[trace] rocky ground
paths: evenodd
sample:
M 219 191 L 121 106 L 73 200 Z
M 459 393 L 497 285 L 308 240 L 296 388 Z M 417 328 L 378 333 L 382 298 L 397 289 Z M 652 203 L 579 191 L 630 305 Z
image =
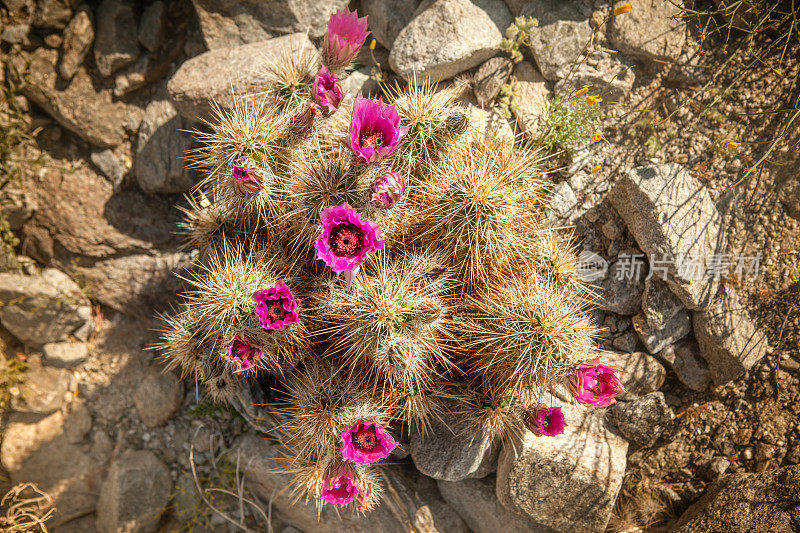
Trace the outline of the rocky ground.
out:
M 603 531 L 793 531 L 800 527 L 797 508 L 800 471 L 800 327 L 798 270 L 800 191 L 795 154 L 784 145 L 766 165 L 759 161 L 776 128 L 763 110 L 779 108 L 793 73 L 755 67 L 735 91 L 722 91 L 732 74 L 714 78 L 706 65 L 720 64 L 737 50 L 699 36 L 702 29 L 681 19 L 673 3 L 639 0 L 628 15 L 611 17 L 611 4 L 600 0 L 396 0 L 262 2 L 5 0 L 0 4 L 1 162 L 4 249 L 13 249 L 17 259 L 5 258 L 0 276 L 0 317 L 4 354 L 0 376 L 2 493 L 18 482 L 33 481 L 54 496 L 57 512 L 47 525 L 54 531 L 235 531 L 241 522 L 257 531 Z M 604 98 L 597 130 L 603 142 L 584 141 L 550 173 L 553 192 L 546 202 L 556 219 L 575 228 L 580 251 L 594 252 L 610 264 L 596 282 L 600 295 L 594 320 L 603 330 L 598 342 L 625 372 L 628 395 L 604 413 L 567 412 L 575 429 L 549 444 L 529 435 L 514 448 L 459 440 L 443 425 L 424 438 L 410 436 L 386 473 L 390 497 L 368 517 L 341 516 L 289 499 L 286 477 L 276 472 L 278 445 L 253 431 L 235 410 L 214 406 L 196 384 L 164 371 L 152 347 L 158 338 L 156 313 L 167 308 L 180 285 L 173 273 L 188 264 L 194 252 L 181 246 L 179 209 L 197 177 L 183 158 L 213 101 L 230 106 L 232 89 L 255 92 L 267 81 L 268 68 L 282 53 L 316 49 L 330 12 L 348 5 L 367 15 L 377 46 L 361 53 L 358 67 L 344 82 L 347 92 L 379 95 L 376 72 L 389 80 L 414 73 L 466 83 L 463 100 L 474 129 L 538 139 L 548 98 L 586 86 Z M 517 64 L 500 48 L 505 29 L 522 13 L 540 21 Z M 716 258 L 717 275 L 694 277 L 663 262 L 685 254 Z M 516 95 L 508 119 L 500 108 L 509 86 Z M 640 276 L 632 275 L 627 257 L 639 257 Z M 575 62 L 593 36 L 586 61 Z M 760 253 L 758 273 L 748 270 Z

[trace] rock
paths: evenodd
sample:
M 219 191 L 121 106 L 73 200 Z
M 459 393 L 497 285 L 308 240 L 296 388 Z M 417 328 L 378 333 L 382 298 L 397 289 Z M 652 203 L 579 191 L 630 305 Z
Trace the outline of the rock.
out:
M 480 64 L 499 52 L 503 33 L 512 20 L 508 9 L 501 0 L 435 0 L 420 7 L 411 21 L 399 34 L 395 40 L 389 56 L 389 62 L 392 69 L 401 76 L 410 78 L 415 75 L 420 79 L 427 77 L 435 81 L 449 78 Z
M 616 349 L 622 352 L 627 353 L 634 352 L 637 346 L 637 338 L 636 334 L 630 331 L 627 331 L 614 338 L 612 344 Z
M 408 465 L 387 465 L 383 470 L 391 489 L 383 488 L 393 493 L 394 503 L 390 505 L 385 501 L 366 516 L 349 510 L 334 509 L 329 505 L 324 506 L 319 513 L 314 502 L 303 500 L 294 502 L 289 491 L 284 490 L 291 482 L 291 475 L 281 472 L 275 468 L 276 461 L 282 461 L 286 450 L 279 445 L 251 434 L 245 434 L 239 440 L 230 458 L 234 462 L 239 461 L 246 487 L 264 501 L 271 501 L 274 511 L 282 520 L 307 533 L 326 533 L 331 530 L 346 531 L 353 533 L 367 533 L 377 531 L 423 531 L 433 533 L 467 533 L 467 528 L 458 515 L 439 495 L 433 480 L 421 475 Z
M 72 0 L 38 0 L 36 3 L 36 8 L 33 19 L 33 24 L 35 27 L 52 29 L 61 29 L 65 27 L 70 20 L 72 15 L 72 6 L 76 3 Z
M 84 5 L 75 15 L 66 28 L 64 32 L 64 38 L 59 66 L 59 74 L 66 80 L 71 80 L 79 68 L 83 63 L 92 45 L 95 36 L 94 29 L 91 18 L 91 10 Z
M 550 81 L 556 81 L 567 76 L 574 63 L 578 60 L 592 33 L 589 21 L 592 12 L 591 3 L 583 0 L 535 0 L 526 4 L 520 15 L 536 18 L 538 26 L 531 31 L 531 51 L 542 75 Z
M 669 83 L 684 87 L 689 87 L 698 85 L 706 76 L 707 70 L 702 63 L 701 58 L 702 47 L 698 46 L 683 51 L 674 65 L 667 74 L 666 79 Z
M 119 188 L 124 178 L 125 170 L 120 160 L 112 150 L 107 149 L 101 151 L 93 152 L 90 156 L 91 161 L 109 181 L 115 190 Z
M 546 114 L 551 92 L 548 88 L 545 80 L 530 62 L 521 62 L 516 68 L 514 90 L 518 107 L 514 109 L 514 113 L 521 130 L 531 135 L 536 135 L 539 131 Z
M 673 163 L 659 166 L 637 167 L 621 175 L 609 194 L 610 202 L 624 220 L 639 245 L 648 255 L 651 270 L 655 276 L 665 277 L 670 288 L 687 308 L 697 311 L 707 307 L 716 291 L 717 281 L 714 276 L 706 276 L 705 263 L 706 259 L 724 249 L 726 236 L 720 225 L 721 218 L 707 190 L 698 186 L 690 175 L 680 166 Z
M 146 426 L 153 428 L 161 425 L 167 421 L 173 413 L 179 409 L 183 400 L 183 386 L 173 372 L 162 373 L 160 368 L 154 366 L 135 391 L 133 398 L 140 417 Z
M 311 37 L 317 38 L 323 36 L 330 15 L 336 11 L 349 5 L 347 0 L 297 0 L 292 2 L 252 0 L 239 1 L 227 0 L 193 0 L 205 43 L 209 50 L 232 47 L 266 40 L 283 34 L 298 33 L 309 33 Z
M 761 531 L 788 533 L 795 531 L 800 519 L 800 508 L 796 504 L 800 499 L 800 466 L 790 466 L 759 473 L 738 473 L 726 475 L 709 486 L 703 496 L 683 514 L 670 530 L 676 533 L 703 533 Z
M 468 479 L 458 482 L 451 482 L 441 480 L 437 482 L 441 495 L 458 513 L 473 533 L 531 533 L 543 530 L 541 525 L 511 511 L 501 505 L 495 493 L 495 487 L 496 481 L 494 475 L 483 479 Z
M 83 295 L 79 287 L 64 274 L 54 269 L 47 269 L 40 275 L 27 276 L 22 274 L 0 273 L 0 321 L 6 329 L 25 344 L 32 346 L 41 346 L 46 343 L 66 340 L 68 336 L 86 323 L 86 315 L 78 312 L 81 307 L 88 307 L 89 303 Z
M 628 441 L 639 446 L 648 446 L 654 444 L 675 417 L 661 392 L 653 392 L 630 401 L 618 402 L 611 409 L 618 428 Z
M 65 399 L 73 385 L 73 376 L 65 370 L 43 366 L 37 361 L 32 361 L 25 373 L 25 378 L 20 388 L 20 396 L 12 398 L 12 407 L 15 411 L 27 413 L 48 414 L 55 412 L 64 405 Z
M 97 490 L 103 478 L 106 463 L 113 446 L 107 435 L 96 431 L 91 438 L 87 438 L 91 428 L 91 416 L 84 403 L 73 401 L 61 410 L 43 418 L 29 413 L 12 413 L 5 431 L 0 454 L 3 465 L 8 472 L 12 483 L 33 482 L 55 499 L 56 514 L 47 524 L 48 528 L 58 529 L 61 524 L 94 511 L 97 500 Z
M 683 7 L 681 2 L 672 3 L 659 0 L 639 0 L 631 2 L 633 9 L 622 16 L 612 17 L 609 34 L 609 38 L 619 52 L 640 57 L 647 60 L 674 61 L 679 57 L 686 38 L 686 27 L 681 16 Z M 624 3 L 616 2 L 615 7 Z
M 192 141 L 190 130 L 192 125 L 188 120 L 178 115 L 173 105 L 168 100 L 157 100 L 149 103 L 145 111 L 139 131 L 136 151 L 135 172 L 140 187 L 147 193 L 177 193 L 190 191 L 195 183 L 193 174 L 185 168 L 185 152 L 190 148 Z
M 573 190 L 567 181 L 562 181 L 555 186 L 552 190 L 546 205 L 552 210 L 555 215 L 561 219 L 571 221 L 577 220 L 583 213 L 583 209 L 578 200 Z
M 513 63 L 510 59 L 503 57 L 495 57 L 483 63 L 478 69 L 473 77 L 473 90 L 477 101 L 480 106 L 485 106 L 490 104 L 498 95 L 503 85 L 507 83 L 514 67 Z
M 185 61 L 168 82 L 169 99 L 181 115 L 192 120 L 209 117 L 212 101 L 223 107 L 230 107 L 233 102 L 232 91 L 240 96 L 248 91 L 252 91 L 254 86 L 263 85 L 268 82 L 267 71 L 268 67 L 291 56 L 298 57 L 305 53 L 315 53 L 316 49 L 305 34 L 297 33 L 238 47 L 212 50 Z
M 747 311 L 740 303 L 734 289 L 723 284 L 708 310 L 694 314 L 693 321 L 695 334 L 702 356 L 708 363 L 710 376 L 716 386 L 735 379 L 748 370 L 766 354 L 767 340 L 763 332 L 756 328 Z
M 89 354 L 86 344 L 82 342 L 59 342 L 45 344 L 43 348 L 44 357 L 47 364 L 51 366 L 63 368 L 69 368 L 77 365 L 86 360 Z
M 167 11 L 165 2 L 158 0 L 148 5 L 143 10 L 139 26 L 138 39 L 141 45 L 150 52 L 156 52 L 160 47 L 164 39 L 164 33 L 166 29 Z
M 420 0 L 363 0 L 361 4 L 361 11 L 368 17 L 369 27 L 372 36 L 387 49 L 391 49 L 396 38 L 403 28 L 405 28 L 412 19 L 414 14 L 420 3 Z
M 470 130 L 472 134 L 480 138 L 485 135 L 495 136 L 509 143 L 513 142 L 515 137 L 514 131 L 506 118 L 495 109 L 484 109 L 468 103 L 465 109 L 470 123 Z
M 653 357 L 643 352 L 622 353 L 618 352 L 604 352 L 602 360 L 606 363 L 622 371 L 619 377 L 628 393 L 635 395 L 644 395 L 660 389 L 666 379 L 666 368 Z
M 132 3 L 122 0 L 103 0 L 97 10 L 97 29 L 94 47 L 95 60 L 98 69 L 102 75 L 107 77 L 117 70 L 134 62 L 139 53 L 137 25 Z
M 609 520 L 617 493 L 621 485 L 626 463 L 627 442 L 607 429 L 603 422 L 603 413 L 582 408 L 553 399 L 548 405 L 560 406 L 565 416 L 566 424 L 565 433 L 555 437 L 540 437 L 526 431 L 521 441 L 502 447 L 498 462 L 496 491 L 500 502 L 508 509 L 525 515 L 540 525 L 543 530 L 586 532 L 602 531 Z
M 673 345 L 667 347 L 657 355 L 668 363 L 680 381 L 689 388 L 696 391 L 704 391 L 710 383 L 711 379 L 707 363 L 700 357 L 700 350 L 695 341 L 687 340 L 683 340 Z
M 120 102 L 111 102 L 111 93 L 106 90 L 96 92 L 92 81 L 84 68 L 80 68 L 66 87 L 62 88 L 56 84 L 58 78 L 55 68 L 58 51 L 41 48 L 32 54 L 22 53 L 12 58 L 8 71 L 9 77 L 21 85 L 21 92 L 42 108 L 64 127 L 72 131 L 88 142 L 102 148 L 109 148 L 117 146 L 125 139 L 126 135 L 123 125 L 131 114 L 135 114 L 137 109 Z
M 602 280 L 598 280 L 597 284 L 600 291 L 601 297 L 598 301 L 598 308 L 622 315 L 633 315 L 640 310 L 642 294 L 644 289 L 644 273 L 646 266 L 644 255 L 635 250 L 625 250 L 616 261 L 610 263 L 607 276 Z
M 26 221 L 30 219 L 37 207 L 32 194 L 24 189 L 17 181 L 9 181 L 0 191 L 0 209 L 4 218 L 9 223 L 9 228 L 13 231 L 19 230 Z
M 652 328 L 663 328 L 679 313 L 685 313 L 685 308 L 681 302 L 671 291 L 665 281 L 656 276 L 650 276 L 645 282 L 642 304 L 642 313 L 648 325 Z
M 648 324 L 642 312 L 632 318 L 633 327 L 637 334 L 649 353 L 654 354 L 659 352 L 665 348 L 690 334 L 692 330 L 692 321 L 687 312 L 682 309 L 665 324 L 660 327 L 653 327 Z
M 560 93 L 565 90 L 570 94 L 584 87 L 588 88 L 589 94 L 599 94 L 606 102 L 620 102 L 629 94 L 635 81 L 635 74 L 630 65 L 624 63 L 614 55 L 603 52 L 596 52 L 589 55 L 586 61 L 578 66 L 570 79 L 561 79 L 556 85 L 556 90 Z
M 350 73 L 341 83 L 342 90 L 347 93 L 356 96 L 360 94 L 366 97 L 378 93 L 379 89 L 379 85 L 377 81 L 372 78 L 372 69 L 369 67 L 362 67 Z
M 433 419 L 424 434 L 419 432 L 412 434 L 410 445 L 410 453 L 416 467 L 421 473 L 438 480 L 458 481 L 468 478 L 482 478 L 494 471 L 499 450 L 498 443 L 487 438 L 481 433 L 469 430 L 469 424 L 459 422 L 457 415 L 451 413 L 440 418 Z M 448 424 L 442 421 L 447 420 Z
M 5 27 L 0 35 L 0 41 L 2 41 L 11 44 L 24 44 L 28 43 L 28 35 L 31 29 L 29 24 L 14 24 Z
M 125 533 L 147 533 L 156 531 L 160 516 L 168 504 L 172 487 L 172 480 L 167 466 L 150 451 L 126 451 L 116 458 L 110 467 L 108 476 L 102 486 L 97 507 L 97 516 L 98 530 Z
M 709 470 L 709 474 L 712 479 L 716 479 L 723 475 L 727 470 L 730 465 L 730 461 L 724 457 L 715 457 L 711 462 L 708 468 Z

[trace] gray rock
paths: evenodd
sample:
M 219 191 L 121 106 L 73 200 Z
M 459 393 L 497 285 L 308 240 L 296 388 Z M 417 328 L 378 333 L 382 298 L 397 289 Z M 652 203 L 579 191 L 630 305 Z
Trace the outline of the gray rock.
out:
M 602 358 L 604 362 L 622 371 L 619 377 L 628 393 L 635 395 L 643 395 L 660 389 L 666 379 L 666 370 L 662 364 L 652 356 L 642 352 L 623 353 L 617 352 L 605 352 Z
M 435 81 L 449 78 L 480 64 L 500 51 L 499 46 L 505 30 L 512 20 L 508 9 L 501 0 L 436 0 L 420 7 L 413 19 L 398 35 L 390 52 L 389 61 L 391 68 L 402 77 L 410 78 L 415 75 L 421 79 L 427 77 Z
M 59 72 L 65 80 L 71 80 L 84 61 L 91 48 L 95 36 L 90 9 L 84 6 L 77 12 L 64 31 L 64 38 L 59 66 Z
M 693 320 L 695 334 L 702 356 L 708 363 L 711 378 L 716 386 L 735 379 L 748 370 L 766 354 L 767 340 L 765 334 L 755 326 L 747 311 L 740 303 L 734 289 L 723 284 L 708 310 L 694 314 Z
M 498 95 L 503 85 L 507 83 L 513 70 L 514 64 L 510 59 L 503 57 L 495 57 L 483 63 L 474 74 L 473 79 L 473 90 L 478 104 L 482 106 L 489 105 Z
M 566 424 L 565 433 L 555 437 L 539 437 L 527 431 L 521 442 L 504 446 L 499 456 L 497 476 L 497 495 L 501 503 L 510 510 L 524 514 L 547 530 L 583 532 L 603 531 L 608 521 L 625 471 L 627 443 L 623 438 L 609 431 L 603 423 L 603 413 L 553 400 L 552 405 L 560 406 L 565 416 Z
M 481 432 L 469 431 L 469 424 L 459 423 L 457 414 L 449 414 L 441 418 L 447 420 L 447 424 L 438 418 L 434 419 L 424 433 L 418 432 L 411 435 L 410 453 L 416 467 L 420 472 L 435 479 L 449 481 L 458 481 L 468 478 L 482 478 L 494 471 L 499 450 L 498 443 L 486 438 Z
M 20 229 L 25 222 L 30 219 L 34 212 L 38 207 L 32 194 L 18 183 L 14 181 L 9 181 L 0 191 L 0 209 L 11 230 L 15 231 Z
M 320 37 L 324 34 L 330 14 L 348 5 L 348 0 L 298 0 L 290 2 L 279 0 L 246 0 L 242 1 L 230 0 L 192 0 L 199 20 L 204 41 L 209 50 L 231 47 L 263 41 L 283 34 L 298 33 L 309 33 L 311 37 Z
M 401 31 L 411 21 L 416 10 L 420 4 L 420 0 L 363 0 L 361 4 L 361 11 L 368 17 L 369 27 L 371 34 L 377 41 L 388 49 L 392 48 L 393 43 Z
M 682 8 L 679 3 L 664 2 L 660 0 L 642 0 L 635 3 L 631 11 L 621 16 L 612 17 L 609 36 L 616 49 L 623 53 L 632 55 L 651 60 L 674 61 L 679 57 L 686 38 L 686 26 L 681 16 Z M 625 2 L 617 2 L 614 6 L 623 4 Z
M 73 385 L 73 376 L 66 370 L 43 366 L 40 362 L 33 360 L 26 371 L 24 380 L 19 388 L 20 394 L 12 399 L 12 408 L 18 412 L 42 414 L 49 414 L 58 410 L 64 405 L 66 397 Z
M 666 402 L 664 395 L 660 392 L 653 392 L 630 401 L 616 403 L 611 409 L 618 428 L 628 441 L 639 446 L 648 446 L 656 442 L 673 419 L 674 415 Z
M 268 83 L 267 68 L 278 61 L 284 61 L 286 57 L 316 52 L 315 48 L 305 34 L 298 33 L 238 47 L 213 50 L 192 58 L 184 62 L 168 83 L 169 98 L 179 113 L 190 120 L 209 117 L 212 101 L 224 108 L 232 106 L 234 93 L 240 96 L 252 90 L 254 86 L 263 85 Z
M 468 479 L 458 482 L 451 482 L 441 480 L 437 482 L 441 495 L 459 514 L 473 533 L 532 533 L 544 531 L 541 525 L 509 510 L 500 504 L 495 493 L 496 478 L 491 476 L 483 479 Z
M 119 145 L 127 136 L 123 126 L 130 115 L 138 112 L 137 108 L 118 102 L 112 102 L 110 92 L 106 90 L 96 91 L 92 81 L 84 68 L 80 67 L 68 85 L 62 88 L 56 84 L 58 77 L 55 67 L 58 53 L 54 50 L 39 48 L 32 54 L 22 53 L 13 57 L 9 65 L 8 77 L 21 84 L 21 92 L 53 117 L 59 124 L 72 131 L 91 144 L 103 148 L 110 148 Z
M 110 467 L 108 476 L 101 488 L 97 509 L 97 522 L 99 531 L 113 531 L 123 533 L 149 533 L 157 530 L 160 516 L 167 506 L 172 488 L 172 481 L 168 467 L 150 451 L 126 451 L 116 458 Z
M 383 471 L 386 480 L 392 490 L 395 505 L 387 505 L 386 501 L 367 515 L 360 514 L 348 509 L 334 509 L 329 505 L 324 506 L 319 513 L 314 502 L 305 500 L 293 501 L 290 491 L 284 490 L 291 482 L 291 476 L 275 468 L 275 463 L 284 459 L 286 450 L 279 445 L 247 433 L 240 438 L 230 458 L 234 462 L 239 461 L 246 487 L 264 501 L 270 501 L 282 520 L 307 533 L 325 533 L 334 530 L 362 533 L 378 531 L 423 531 L 433 533 L 467 533 L 467 527 L 455 511 L 439 495 L 434 481 L 418 473 L 408 465 L 386 465 Z
M 88 307 L 89 303 L 83 295 L 79 287 L 64 274 L 54 269 L 45 269 L 42 275 L 29 276 L 9 273 L 0 273 L 0 320 L 5 328 L 26 345 L 36 346 L 66 340 L 69 335 L 86 323 L 86 315 L 77 311 L 82 307 Z
M 508 142 L 513 142 L 515 137 L 514 131 L 506 118 L 499 113 L 496 109 L 488 108 L 490 109 L 482 108 L 468 103 L 465 109 L 470 124 L 469 128 L 472 135 L 479 137 L 486 135 L 494 136 Z
M 800 508 L 795 503 L 800 500 L 800 465 L 779 468 L 757 474 L 751 473 L 737 473 L 724 476 L 709 486 L 699 501 L 689 507 L 671 528 L 672 533 L 703 533 L 761 531 L 788 533 L 795 531 L 800 518 Z
M 28 36 L 31 28 L 29 24 L 23 24 L 14 24 L 5 27 L 0 34 L 0 41 L 2 41 L 11 44 L 24 44 L 28 43 Z
M 100 73 L 104 76 L 108 77 L 115 71 L 134 62 L 139 53 L 137 25 L 132 3 L 124 0 L 103 0 L 97 10 L 97 28 L 94 46 L 95 62 Z
M 53 496 L 57 513 L 47 524 L 48 528 L 59 530 L 59 526 L 73 518 L 91 513 L 96 509 L 98 486 L 104 475 L 105 466 L 113 446 L 107 435 L 98 431 L 88 438 L 92 422 L 90 413 L 83 403 L 75 401 L 68 404 L 65 408 L 45 417 L 23 413 L 12 413 L 4 432 L 0 455 L 4 467 L 8 471 L 11 483 L 32 482 Z
M 645 280 L 645 284 L 642 302 L 642 312 L 648 325 L 652 328 L 660 328 L 664 327 L 677 315 L 682 312 L 685 313 L 685 308 L 681 302 L 671 291 L 665 281 L 657 276 L 652 276 Z
M 152 62 L 149 56 L 145 55 L 136 60 L 133 64 L 122 70 L 115 76 L 114 96 L 121 97 L 142 87 L 147 84 Z
M 125 171 L 121 161 L 112 150 L 108 149 L 92 153 L 90 156 L 91 161 L 109 181 L 113 186 L 115 190 L 121 185 L 124 177 Z
M 539 26 L 531 31 L 531 50 L 542 75 L 550 81 L 556 81 L 567 76 L 572 66 L 579 58 L 591 35 L 591 28 L 589 22 L 592 12 L 591 3 L 583 0 L 535 0 L 526 4 L 520 15 L 536 18 Z
M 692 321 L 688 313 L 684 310 L 680 311 L 666 323 L 659 327 L 654 327 L 650 326 L 642 313 L 635 315 L 632 320 L 633 327 L 637 334 L 649 353 L 654 354 L 659 352 L 668 346 L 684 338 L 692 332 Z
M 366 97 L 378 93 L 379 89 L 379 85 L 377 81 L 372 78 L 372 71 L 370 67 L 362 67 L 353 71 L 341 82 L 342 90 L 347 93 L 356 96 L 360 94 Z
M 161 368 L 153 367 L 144 380 L 140 383 L 133 396 L 137 411 L 144 424 L 151 428 L 160 426 L 168 420 L 181 406 L 184 397 L 182 382 L 171 372 L 162 373 Z
M 609 200 L 624 220 L 640 247 L 647 253 L 651 269 L 657 276 L 666 275 L 667 284 L 686 307 L 692 310 L 699 310 L 706 307 L 715 293 L 718 281 L 705 273 L 705 259 L 724 249 L 726 235 L 720 226 L 721 218 L 707 190 L 700 187 L 680 165 L 668 164 L 659 166 L 637 167 L 623 174 L 609 193 Z
M 148 5 L 143 10 L 139 26 L 138 39 L 141 45 L 150 52 L 156 52 L 164 41 L 164 34 L 166 27 L 166 21 L 167 9 L 165 4 L 162 0 L 158 0 Z
M 612 345 L 618 350 L 625 353 L 630 353 L 635 351 L 637 345 L 638 339 L 635 333 L 631 331 L 626 331 L 613 339 Z
M 621 102 L 631 90 L 635 81 L 634 69 L 629 65 L 622 62 L 617 56 L 603 52 L 596 52 L 589 55 L 586 61 L 580 64 L 569 79 L 565 78 L 556 83 L 556 91 L 560 92 L 565 91 L 570 94 L 584 87 L 588 88 L 590 94 L 599 94 L 606 102 Z
M 54 367 L 69 368 L 75 366 L 86 360 L 89 354 L 86 344 L 82 342 L 58 342 L 56 343 L 49 343 L 44 345 L 43 350 L 44 358 L 47 364 Z
M 172 104 L 166 100 L 151 101 L 146 108 L 139 131 L 136 150 L 135 173 L 140 187 L 147 193 L 174 193 L 190 191 L 194 184 L 194 176 L 185 167 L 184 154 L 191 147 L 192 139 L 191 134 L 186 131 L 191 129 L 191 123 L 179 115 Z
M 517 122 L 521 130 L 531 135 L 535 136 L 539 131 L 546 114 L 551 92 L 547 86 L 546 81 L 530 62 L 525 61 L 516 66 L 515 73 L 515 83 L 514 87 L 516 96 L 517 107 L 514 111 Z
M 72 7 L 77 3 L 72 0 L 38 0 L 36 3 L 36 8 L 33 19 L 33 25 L 40 28 L 57 29 L 61 29 L 65 27 L 70 20 L 72 15 Z
M 690 340 L 683 340 L 662 350 L 658 355 L 663 360 L 668 363 L 680 381 L 689 388 L 696 391 L 702 391 L 706 390 L 711 380 L 710 374 L 707 363 L 702 359 L 699 348 L 695 342 Z
M 583 208 L 579 204 L 577 197 L 567 181 L 562 181 L 555 186 L 552 190 L 546 205 L 553 211 L 555 215 L 564 220 L 574 221 L 578 219 L 583 212 Z
M 512 15 L 515 17 L 519 16 L 523 9 L 531 0 L 505 0 L 506 3 Z
M 636 250 L 624 250 L 626 259 L 621 258 L 609 264 L 608 274 L 606 278 L 597 282 L 601 297 L 598 301 L 598 308 L 627 316 L 637 313 L 641 306 L 641 300 L 644 287 L 644 275 L 646 268 L 645 256 Z

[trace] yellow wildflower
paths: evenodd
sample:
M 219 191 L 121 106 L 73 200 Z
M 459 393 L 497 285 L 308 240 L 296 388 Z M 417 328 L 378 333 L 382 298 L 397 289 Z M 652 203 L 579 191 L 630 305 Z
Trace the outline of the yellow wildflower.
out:
M 738 149 L 741 145 L 741 143 L 739 142 L 729 141 L 726 143 L 726 147 L 729 149 Z
M 596 142 L 594 143 L 600 142 L 603 138 L 602 134 L 598 133 L 595 133 L 591 138 L 592 142 Z
M 375 50 L 376 44 L 376 40 L 374 39 L 372 39 L 369 45 L 369 49 L 371 50 Z
M 584 87 L 580 89 L 575 93 L 575 97 L 579 97 L 582 96 L 588 92 L 588 87 Z
M 602 167 L 601 164 L 597 164 L 592 170 L 592 172 L 593 174 L 598 172 L 600 171 Z
M 617 16 L 623 14 L 628 13 L 632 10 L 632 6 L 629 2 L 625 4 L 621 5 L 614 10 L 614 15 Z
M 589 95 L 591 96 L 587 96 L 586 100 L 588 105 L 591 105 L 602 102 L 602 98 L 598 95 Z

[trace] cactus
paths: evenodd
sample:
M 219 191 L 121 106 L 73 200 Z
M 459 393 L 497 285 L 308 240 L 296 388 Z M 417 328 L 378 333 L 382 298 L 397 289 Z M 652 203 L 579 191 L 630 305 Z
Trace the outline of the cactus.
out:
M 361 43 L 353 40 L 366 31 L 364 20 L 345 10 L 334 15 L 325 38 L 321 70 L 318 58 L 302 57 L 284 62 L 272 71 L 272 85 L 256 97 L 236 99 L 231 109 L 215 109 L 215 117 L 197 137 L 202 146 L 192 153 L 192 164 L 205 174 L 184 210 L 187 246 L 200 249 L 180 308 L 165 323 L 160 349 L 168 365 L 202 382 L 212 400 L 242 405 L 255 386 L 274 399 L 275 431 L 287 455 L 284 468 L 295 476 L 294 496 L 366 511 L 380 503 L 380 464 L 397 444 L 391 433 L 410 429 L 424 432 L 431 419 L 452 411 L 468 420 L 467 429 L 492 440 L 512 440 L 545 415 L 548 392 L 571 394 L 584 406 L 608 405 L 622 389 L 611 368 L 593 360 L 593 329 L 586 314 L 594 296 L 579 278 L 572 240 L 551 225 L 545 203 L 547 160 L 529 145 L 476 134 L 458 101 L 459 87 L 442 88 L 420 81 L 388 89 L 386 102 L 344 96 L 339 85 Z M 556 424 L 539 435 L 555 434 Z

